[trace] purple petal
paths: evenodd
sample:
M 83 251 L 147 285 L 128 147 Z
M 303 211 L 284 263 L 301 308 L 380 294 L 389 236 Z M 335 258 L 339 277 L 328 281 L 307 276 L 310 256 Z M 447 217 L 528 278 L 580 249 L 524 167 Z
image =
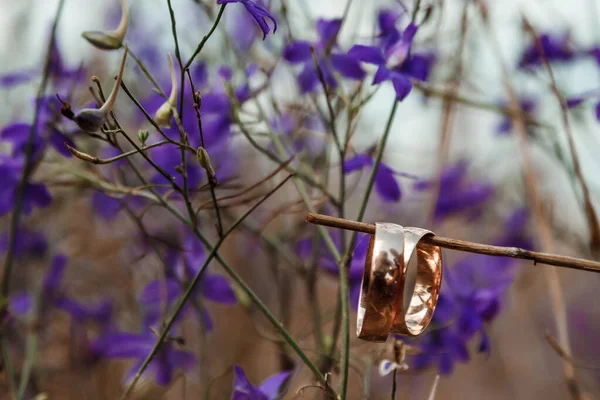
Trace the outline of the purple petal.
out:
M 405 29 L 403 32 L 402 36 L 402 40 L 411 44 L 414 38 L 414 37 L 417 32 L 418 28 L 415 24 L 411 22 Z
M 361 169 L 367 166 L 372 166 L 373 162 L 372 158 L 368 155 L 364 154 L 357 154 L 349 160 L 344 161 L 344 165 L 343 167 L 344 173 L 350 173 L 357 170 Z
M 595 106 L 595 114 L 597 121 L 600 121 L 600 102 L 598 102 Z
M 235 376 L 232 400 L 269 400 L 267 396 L 261 391 L 249 382 L 245 374 L 243 369 L 238 365 L 234 365 L 234 372 Z
M 365 78 L 366 73 L 361 67 L 359 62 L 354 58 L 348 55 L 340 54 L 331 54 L 331 61 L 333 68 L 337 70 L 342 76 L 353 79 L 357 80 L 361 80 Z
M 401 74 L 393 74 L 391 79 L 393 83 L 394 88 L 398 101 L 402 101 L 410 92 L 412 89 L 412 82 L 405 75 Z
M 452 373 L 454 366 L 454 361 L 450 356 L 449 354 L 445 353 L 440 356 L 439 367 L 439 373 L 444 376 L 450 375 Z
M 307 93 L 313 90 L 319 80 L 314 63 L 307 62 L 304 66 L 301 72 L 298 77 L 298 82 L 302 92 Z
M 348 51 L 348 55 L 355 58 L 360 61 L 377 65 L 383 65 L 385 62 L 385 58 L 380 48 L 372 46 L 359 45 L 355 45 Z
M 12 143 L 14 148 L 20 150 L 24 147 L 27 142 L 29 130 L 31 125 L 26 123 L 18 123 L 20 122 L 7 125 L 0 131 L 0 137 Z
M 28 70 L 15 72 L 0 76 L 0 87 L 9 88 L 28 82 L 33 79 L 34 76 L 38 74 L 38 70 Z
M 357 283 L 350 286 L 349 296 L 350 298 L 350 306 L 351 306 L 353 310 L 357 310 L 362 285 L 361 282 L 357 282 Z
M 307 61 L 311 60 L 312 57 L 310 49 L 310 43 L 305 41 L 295 41 L 286 46 L 283 52 L 283 58 L 291 63 L 298 63 Z
M 11 313 L 15 315 L 22 316 L 28 313 L 32 306 L 32 299 L 29 295 L 24 292 L 20 292 L 10 296 L 9 301 L 9 309 Z
M 341 27 L 342 19 L 333 19 L 329 20 L 325 19 L 319 19 L 316 23 L 316 28 L 319 38 L 319 44 L 321 49 L 325 49 L 327 46 L 331 46 L 335 44 L 335 40 Z
M 574 97 L 566 99 L 566 104 L 568 108 L 573 108 L 577 107 L 583 103 L 585 99 L 582 97 Z
M 202 321 L 204 325 L 204 329 L 208 332 L 212 332 L 214 328 L 214 324 L 212 318 L 209 313 L 204 307 L 202 310 Z
M 389 79 L 390 79 L 391 75 L 391 71 L 387 69 L 385 65 L 380 65 L 374 76 L 373 82 L 373 86 Z
M 202 279 L 201 284 L 203 296 L 208 299 L 223 304 L 234 304 L 237 300 L 233 291 L 228 281 L 223 276 L 214 274 L 210 275 L 206 274 Z
M 49 192 L 46 186 L 42 184 L 28 184 L 26 188 L 26 196 L 29 201 L 34 205 L 40 208 L 44 208 L 50 205 L 52 201 L 52 197 Z
M 220 66 L 218 70 L 218 75 L 226 81 L 231 81 L 232 77 L 233 77 L 233 73 L 230 67 L 226 66 Z
M 229 112 L 231 107 L 229 98 L 226 94 L 222 93 L 213 93 L 202 96 L 201 111 L 204 113 L 220 114 Z
M 121 206 L 121 200 L 115 198 L 107 195 L 103 192 L 97 190 L 92 197 L 92 206 L 95 212 L 102 218 L 107 221 L 111 221 L 117 216 L 120 210 Z
M 71 153 L 64 144 L 65 142 L 71 147 L 75 148 L 74 142 L 68 137 L 61 132 L 55 129 L 51 129 L 50 135 L 49 136 L 49 140 L 52 147 L 60 154 L 65 157 L 69 158 L 73 157 Z
M 58 291 L 61 279 L 68 260 L 67 257 L 61 254 L 57 254 L 59 255 L 54 256 L 50 269 L 47 274 L 44 281 L 43 289 L 46 296 L 51 297 Z
M 292 372 L 286 371 L 275 374 L 263 381 L 259 388 L 259 390 L 267 396 L 271 400 L 275 399 L 279 395 L 281 387 L 288 378 Z
M 375 186 L 377 191 L 382 198 L 386 201 L 392 202 L 396 202 L 400 200 L 401 194 L 400 186 L 396 180 L 393 170 L 383 164 L 380 164 L 375 178 Z
M 152 334 L 146 334 L 142 335 L 124 332 L 114 332 L 102 336 L 91 345 L 92 352 L 98 356 L 109 358 L 145 358 L 154 346 L 156 340 Z

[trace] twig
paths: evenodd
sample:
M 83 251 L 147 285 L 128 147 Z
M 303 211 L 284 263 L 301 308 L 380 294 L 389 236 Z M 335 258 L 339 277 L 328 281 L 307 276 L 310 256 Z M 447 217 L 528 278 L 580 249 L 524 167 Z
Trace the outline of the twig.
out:
M 489 245 L 466 241 L 443 237 L 435 235 L 436 236 L 425 236 L 422 240 L 423 242 L 449 249 L 485 255 L 507 257 L 534 261 L 535 265 L 537 263 L 573 269 L 600 273 L 600 263 L 593 261 L 577 258 L 546 253 L 532 251 L 514 247 L 505 247 Z M 309 213 L 306 218 L 306 222 L 314 224 L 366 233 L 371 235 L 375 234 L 375 225 L 367 223 L 341 219 L 325 215 Z
M 84 161 L 89 162 L 93 164 L 100 165 L 109 164 L 128 157 L 137 154 L 141 152 L 137 150 L 133 150 L 119 155 L 111 158 L 103 159 L 96 156 L 92 156 L 86 153 L 80 151 L 72 147 L 65 141 L 64 145 L 74 156 Z M 164 145 L 170 142 L 164 140 L 140 148 L 141 151 L 143 151 Z

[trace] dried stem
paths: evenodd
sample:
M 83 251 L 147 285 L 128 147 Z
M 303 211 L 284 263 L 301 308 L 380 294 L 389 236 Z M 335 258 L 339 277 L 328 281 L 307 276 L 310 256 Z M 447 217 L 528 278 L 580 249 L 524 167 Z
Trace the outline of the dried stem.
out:
M 535 264 L 540 263 L 559 267 L 600 273 L 600 263 L 593 261 L 571 257 L 532 251 L 514 247 L 505 247 L 489 245 L 466 241 L 443 237 L 435 235 L 422 238 L 422 242 L 439 246 L 448 249 L 493 256 L 509 257 L 514 258 L 534 261 Z M 309 213 L 306 218 L 306 222 L 314 224 L 343 229 L 370 234 L 375 234 L 375 225 L 373 224 L 348 220 L 320 214 Z

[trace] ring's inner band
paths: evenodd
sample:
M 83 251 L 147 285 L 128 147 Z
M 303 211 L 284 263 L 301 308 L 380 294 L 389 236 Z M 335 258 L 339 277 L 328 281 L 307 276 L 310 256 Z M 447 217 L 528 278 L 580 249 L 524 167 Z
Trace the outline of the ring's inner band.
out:
M 381 342 L 386 340 L 395 316 L 395 299 L 397 295 L 400 268 L 403 263 L 404 234 L 401 226 L 390 224 L 376 224 L 376 234 L 372 236 L 367 254 L 360 295 L 357 319 L 357 334 L 362 339 Z
M 403 297 L 403 304 L 408 304 L 404 317 L 406 326 L 410 333 L 415 335 L 421 333 L 428 325 L 432 317 L 439 296 L 439 292 L 441 284 L 441 248 L 438 246 L 418 242 L 416 248 L 407 267 L 407 280 L 405 283 Z M 415 261 L 416 257 L 416 268 L 412 265 Z

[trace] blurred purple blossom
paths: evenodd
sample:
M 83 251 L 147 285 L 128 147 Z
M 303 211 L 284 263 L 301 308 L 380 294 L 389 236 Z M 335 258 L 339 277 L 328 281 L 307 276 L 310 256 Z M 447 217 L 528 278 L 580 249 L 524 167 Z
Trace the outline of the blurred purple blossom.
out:
M 378 66 L 374 77 L 373 86 L 388 80 L 392 81 L 398 101 L 402 101 L 411 91 L 413 86 L 411 79 L 415 79 L 423 81 L 427 80 L 435 58 L 432 54 L 418 54 L 411 51 L 413 40 L 418 28 L 415 24 L 410 23 L 401 34 L 396 35 L 388 28 L 388 32 L 380 47 L 361 45 L 354 45 L 347 54 L 360 61 Z
M 263 40 L 266 39 L 267 34 L 270 33 L 270 28 L 267 22 L 267 18 L 271 20 L 273 24 L 273 33 L 275 33 L 277 29 L 277 22 L 274 16 L 263 6 L 259 4 L 257 0 L 218 0 L 217 3 L 218 4 L 241 3 L 245 7 L 248 12 L 260 27 L 263 33 Z
M 302 64 L 303 68 L 298 77 L 298 83 L 303 94 L 311 91 L 318 87 L 319 77 L 311 51 L 311 45 L 314 48 L 319 66 L 323 75 L 323 79 L 328 87 L 333 88 L 337 87 L 337 82 L 333 73 L 333 69 L 344 77 L 355 80 L 362 80 L 365 76 L 365 72 L 357 61 L 352 57 L 338 50 L 336 41 L 341 24 L 341 19 L 335 19 L 329 20 L 323 19 L 319 19 L 316 23 L 318 38 L 317 42 L 313 44 L 307 41 L 295 41 L 287 45 L 283 52 L 283 58 L 293 64 Z M 327 54 L 330 49 L 334 49 L 331 54 Z
M 43 234 L 21 227 L 17 232 L 14 247 L 14 256 L 20 257 L 19 256 L 41 257 L 47 252 L 47 241 Z M 8 250 L 9 240 L 8 233 L 4 233 L 0 238 L 0 253 L 4 253 Z
M 446 375 L 451 373 L 456 362 L 466 362 L 469 358 L 467 347 L 467 342 L 478 333 L 480 340 L 478 348 L 479 352 L 490 352 L 489 339 L 484 329 L 484 324 L 497 316 L 501 308 L 502 297 L 514 280 L 515 270 L 518 261 L 512 258 L 498 257 L 491 257 L 483 255 L 469 255 L 455 263 L 453 268 L 446 268 L 444 284 L 432 322 L 432 327 L 415 343 L 421 352 L 413 358 L 413 367 L 423 368 L 437 362 L 440 373 Z M 521 208 L 516 210 L 506 219 L 502 234 L 493 244 L 499 246 L 516 247 L 532 249 L 533 243 L 524 233 L 528 220 L 528 212 Z
M 282 387 L 291 374 L 289 371 L 281 372 L 271 376 L 262 382 L 258 387 L 249 382 L 242 367 L 234 364 L 234 369 L 235 377 L 232 398 L 232 400 L 274 400 L 279 398 Z
M 467 211 L 474 215 L 491 197 L 494 193 L 494 189 L 492 185 L 484 182 L 469 180 L 467 176 L 467 165 L 466 161 L 462 160 L 445 168 L 442 173 L 440 179 L 439 193 L 434 215 L 437 220 L 442 219 L 454 214 Z M 432 180 L 421 180 L 416 183 L 414 187 L 417 191 L 429 190 L 432 185 Z
M 156 343 L 157 338 L 151 331 L 146 331 L 142 333 L 112 332 L 102 336 L 93 343 L 90 350 L 95 357 L 104 358 L 128 359 L 132 358 L 137 360 L 126 376 L 125 381 L 130 382 L 137 372 Z M 173 380 L 178 369 L 182 369 L 188 373 L 196 364 L 196 359 L 192 352 L 177 349 L 172 339 L 169 339 L 163 343 L 160 349 L 146 369 L 145 374 L 149 374 L 154 375 L 157 384 L 161 386 L 168 386 Z
M 393 202 L 399 201 L 401 197 L 401 189 L 396 179 L 397 172 L 383 162 L 380 162 L 375 178 L 375 189 L 384 201 Z M 369 154 L 357 154 L 351 159 L 344 161 L 344 171 L 346 174 L 369 167 L 374 166 L 374 160 Z
M 544 53 L 545 58 L 550 62 L 568 62 L 574 60 L 577 55 L 570 44 L 570 38 L 568 33 L 560 35 L 555 35 L 548 33 L 544 33 L 539 36 L 539 40 Z M 518 67 L 522 69 L 529 69 L 538 66 L 542 64 L 543 58 L 539 51 L 537 42 L 533 42 L 524 50 L 518 63 Z
M 4 179 L 0 188 L 0 216 L 6 215 L 15 207 L 16 197 L 20 181 L 24 166 L 24 160 L 21 158 L 11 158 L 0 154 L 0 176 Z M 34 183 L 26 182 L 25 189 L 22 201 L 23 203 L 22 210 L 25 215 L 30 215 L 34 207 L 45 208 L 51 204 L 52 198 L 48 190 L 45 185 L 38 183 Z

